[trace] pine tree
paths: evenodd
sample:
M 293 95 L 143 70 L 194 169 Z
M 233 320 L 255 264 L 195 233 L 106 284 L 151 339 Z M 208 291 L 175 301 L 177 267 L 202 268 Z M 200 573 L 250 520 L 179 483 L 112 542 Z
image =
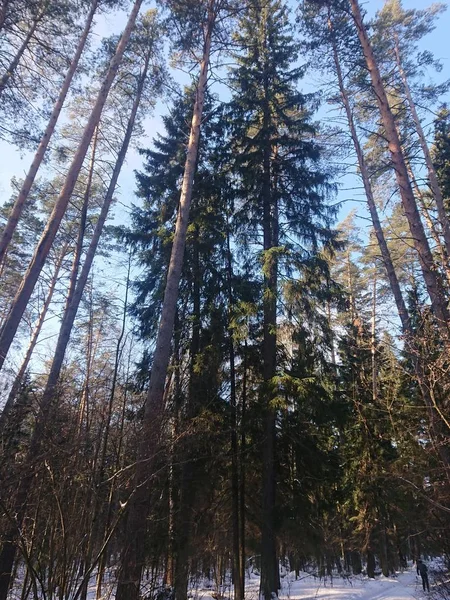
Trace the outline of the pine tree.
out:
M 9 216 L 8 221 L 3 230 L 0 242 L 0 265 L 2 264 L 10 241 L 22 213 L 37 173 L 40 167 L 55 129 L 62 109 L 77 69 L 80 59 L 85 48 L 94 17 L 99 5 L 98 0 L 92 0 L 84 28 L 67 72 L 63 82 L 45 130 L 29 170 L 15 201 L 14 205 Z
M 371 83 L 385 131 L 386 138 L 404 210 L 419 258 L 424 278 L 436 318 L 437 325 L 440 329 L 443 336 L 447 336 L 449 317 L 444 298 L 445 296 L 443 287 L 439 277 L 435 271 L 433 258 L 420 216 L 409 176 L 402 146 L 393 113 L 390 106 L 386 90 L 381 75 L 380 70 L 364 21 L 358 0 L 350 0 L 350 6 L 358 35 L 364 55 L 366 65 L 370 75 Z
M 378 52 L 382 57 L 383 71 L 396 72 L 399 79 L 397 86 L 398 102 L 404 97 L 405 110 L 412 122 L 412 129 L 419 142 L 428 175 L 428 182 L 438 217 L 439 228 L 442 233 L 447 256 L 450 256 L 450 225 L 445 211 L 442 193 L 432 159 L 423 123 L 424 119 L 420 117 L 418 103 L 425 101 L 428 109 L 438 101 L 439 96 L 448 90 L 448 81 L 440 85 L 429 85 L 425 86 L 421 83 L 424 68 L 433 67 L 438 70 L 442 68 L 430 52 L 418 52 L 417 45 L 419 40 L 434 29 L 437 16 L 444 10 L 443 5 L 435 4 L 424 10 L 405 10 L 400 0 L 389 0 L 378 14 L 374 24 L 375 31 L 374 44 L 379 44 Z
M 79 17 L 84 11 L 86 5 L 84 0 L 80 3 L 69 0 L 8 0 L 2 3 L 3 10 L 0 16 L 0 56 L 0 86 L 2 125 L 0 132 L 0 138 L 23 147 L 34 147 L 40 136 L 38 128 L 47 113 L 47 103 L 53 103 L 55 99 L 55 87 L 62 83 L 61 73 L 65 72 L 76 44 L 80 26 Z
M 223 110 L 207 95 L 204 109 L 206 116 L 202 128 L 193 190 L 186 250 L 181 277 L 177 307 L 175 339 L 171 362 L 178 382 L 168 393 L 166 403 L 172 404 L 176 431 L 194 427 L 195 420 L 220 395 L 216 378 L 224 359 L 223 354 L 225 347 L 224 278 L 223 274 L 225 225 L 226 213 L 223 197 L 223 181 L 218 160 L 223 144 L 224 127 Z M 158 324 L 167 268 L 170 260 L 170 245 L 179 192 L 178 188 L 184 165 L 186 130 L 192 114 L 192 98 L 196 91 L 189 87 L 181 98 L 175 102 L 170 114 L 164 118 L 165 133 L 154 140 L 153 149 L 141 151 L 145 161 L 145 172 L 138 173 L 139 195 L 143 200 L 143 207 L 134 207 L 131 230 L 124 232 L 126 241 L 135 249 L 140 266 L 144 268 L 143 275 L 134 284 L 136 299 L 131 308 L 133 314 L 137 317 L 140 334 L 144 340 L 153 340 Z M 169 549 L 171 568 L 167 577 L 174 589 L 177 598 L 186 598 L 190 559 L 192 552 L 193 518 L 194 510 L 198 510 L 199 492 L 196 488 L 201 477 L 202 462 L 198 462 L 199 445 L 191 434 L 185 434 L 186 440 L 177 443 L 172 451 L 190 459 L 180 468 L 173 467 L 172 494 L 179 515 L 173 526 L 173 548 Z
M 138 596 L 143 563 L 142 553 L 144 542 L 143 531 L 146 520 L 146 484 L 158 443 L 164 416 L 164 392 L 171 351 L 171 343 L 176 316 L 176 309 L 189 223 L 189 217 L 195 172 L 197 162 L 203 112 L 212 49 L 216 40 L 222 44 L 225 40 L 230 18 L 235 8 L 233 2 L 211 0 L 185 4 L 176 0 L 168 4 L 173 16 L 183 23 L 181 35 L 174 42 L 185 51 L 197 53 L 200 58 L 196 61 L 199 71 L 183 176 L 177 216 L 165 286 L 160 318 L 153 357 L 146 404 L 144 410 L 144 420 L 138 452 L 135 486 L 130 502 L 125 545 L 122 557 L 117 596 L 118 600 L 134 600 Z
M 102 111 L 131 35 L 142 1 L 136 0 L 131 11 L 127 25 L 116 48 L 116 52 L 110 63 L 109 67 L 99 91 L 96 101 L 85 128 L 76 153 L 69 168 L 64 184 L 54 208 L 47 222 L 46 227 L 36 248 L 32 259 L 11 307 L 10 313 L 0 332 L 0 369 L 5 359 L 19 325 L 20 321 L 46 259 L 68 205 L 95 129 L 98 125 Z

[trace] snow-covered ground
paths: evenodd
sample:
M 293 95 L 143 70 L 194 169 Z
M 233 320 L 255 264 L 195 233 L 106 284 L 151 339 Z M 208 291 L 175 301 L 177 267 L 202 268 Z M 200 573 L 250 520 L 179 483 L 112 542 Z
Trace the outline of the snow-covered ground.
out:
M 287 583 L 286 587 L 280 595 L 284 600 L 311 600 L 315 599 L 338 600 L 407 600 L 423 598 L 422 586 L 414 571 L 409 571 L 394 577 L 382 577 L 372 580 L 365 578 L 339 579 L 335 578 L 331 581 L 315 580 L 310 576 L 300 580 Z
M 285 573 L 282 579 L 282 588 L 279 595 L 280 600 L 426 600 L 442 600 L 448 596 L 437 592 L 437 586 L 433 585 L 433 574 L 430 573 L 431 593 L 423 592 L 420 578 L 416 574 L 416 567 L 411 565 L 407 571 L 388 578 L 380 576 L 373 580 L 363 576 L 355 576 L 348 578 L 338 576 L 331 578 L 321 579 L 302 572 L 297 580 L 293 573 L 289 574 Z M 233 595 L 230 584 L 221 590 L 221 595 L 214 591 L 214 584 L 210 582 L 204 582 L 190 590 L 189 596 L 190 600 L 233 600 Z M 252 572 L 246 582 L 246 600 L 259 600 L 259 577 Z M 106 584 L 103 588 L 103 595 L 102 600 L 114 600 L 115 586 Z M 95 600 L 95 578 L 93 577 L 89 586 L 88 600 Z M 20 598 L 20 592 L 16 590 L 11 592 L 9 598 L 13 600 Z M 145 584 L 142 591 L 145 595 Z
M 296 581 L 292 574 L 282 578 L 282 589 L 279 596 L 281 600 L 412 600 L 433 599 L 437 598 L 433 592 L 433 585 L 429 593 L 423 593 L 420 577 L 416 575 L 415 566 L 406 571 L 389 578 L 381 576 L 372 581 L 366 577 L 359 577 L 345 578 L 339 577 L 323 580 L 304 573 Z M 253 575 L 246 585 L 246 600 L 258 600 L 259 584 L 259 578 Z M 193 600 L 214 600 L 211 596 L 211 590 L 199 589 L 192 593 Z M 224 600 L 228 600 L 228 594 L 223 594 Z

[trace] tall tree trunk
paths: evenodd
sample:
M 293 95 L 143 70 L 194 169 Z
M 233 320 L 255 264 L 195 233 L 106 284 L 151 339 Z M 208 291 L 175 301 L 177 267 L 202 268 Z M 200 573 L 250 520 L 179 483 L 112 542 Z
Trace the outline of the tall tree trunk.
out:
M 46 128 L 29 169 L 7 221 L 0 240 L 0 266 L 4 261 L 7 250 L 23 210 L 32 185 L 43 160 L 51 138 L 55 130 L 56 125 L 79 62 L 81 56 L 84 50 L 95 13 L 98 6 L 98 0 L 92 0 L 91 5 L 82 35 L 79 41 L 76 51 L 66 75 L 51 114 Z
M 166 561 L 163 584 L 173 588 L 175 584 L 176 550 L 176 529 L 178 505 L 177 482 L 177 459 L 176 455 L 177 439 L 179 431 L 180 412 L 182 399 L 182 387 L 181 366 L 182 362 L 180 346 L 180 326 L 179 311 L 177 310 L 174 327 L 174 347 L 173 358 L 174 368 L 173 413 L 169 418 L 169 431 L 170 441 L 169 450 L 170 462 L 168 468 L 168 521 L 167 532 L 168 536 Z
M 65 308 L 67 308 L 71 303 L 75 291 L 79 270 L 85 234 L 89 201 L 91 196 L 92 182 L 94 173 L 97 144 L 99 128 L 97 126 L 94 133 L 92 145 L 91 157 L 89 163 L 88 175 L 80 213 L 80 220 L 76 242 L 73 256 L 72 265 L 66 299 Z
M 170 355 L 170 351 L 186 238 L 194 175 L 196 166 L 201 123 L 210 57 L 211 39 L 216 16 L 215 0 L 210 0 L 208 7 L 208 20 L 206 26 L 204 46 L 188 145 L 181 193 L 161 315 L 154 354 L 149 387 L 144 410 L 144 419 L 139 446 L 134 489 L 131 497 L 117 591 L 116 600 L 138 600 L 141 575 L 144 562 L 143 550 L 145 539 L 145 526 L 148 507 L 148 483 L 144 485 L 152 466 L 152 459 L 155 453 L 162 425 L 164 388 Z
M 421 148 L 424 156 L 427 169 L 430 186 L 436 205 L 439 221 L 441 225 L 446 251 L 448 262 L 450 255 L 450 223 L 444 206 L 444 202 L 442 194 L 425 135 L 409 85 L 408 79 L 403 67 L 399 45 L 398 35 L 394 34 L 395 45 L 394 46 L 397 65 L 411 113 L 419 139 Z
M 33 21 L 23 41 L 16 54 L 7 68 L 0 80 L 0 98 L 4 91 L 9 81 L 13 76 L 22 57 L 30 42 L 43 15 L 41 12 Z
M 450 285 L 450 266 L 442 239 L 437 229 L 436 224 L 430 213 L 429 206 L 427 206 L 427 200 L 419 186 L 410 163 L 408 159 L 405 159 L 408 172 L 415 195 L 418 200 L 421 212 L 428 230 L 431 235 L 442 263 L 442 267 L 445 273 L 446 279 L 445 283 L 448 289 Z
M 394 117 L 390 109 L 387 96 L 362 17 L 358 0 L 349 0 L 358 35 L 362 48 L 384 127 L 393 166 L 395 172 L 404 211 L 408 221 L 415 248 L 418 254 L 426 287 L 431 300 L 432 308 L 439 328 L 443 336 L 448 340 L 449 315 L 446 304 L 446 300 L 424 229 L 417 206 L 403 155 Z
M 411 357 L 415 373 L 421 393 L 428 411 L 430 425 L 431 429 L 438 440 L 442 440 L 443 434 L 436 408 L 426 382 L 426 376 L 411 325 L 410 317 L 406 306 L 395 269 L 379 218 L 374 198 L 368 170 L 363 151 L 358 138 L 357 131 L 343 77 L 333 27 L 330 8 L 328 14 L 328 25 L 331 35 L 333 54 L 340 93 L 346 113 L 352 139 L 357 156 L 359 168 L 365 191 L 368 206 L 375 234 L 400 319 L 405 337 L 405 345 Z M 449 456 L 442 444 L 438 444 L 442 460 L 448 466 Z
M 409 315 L 404 301 L 399 282 L 380 221 L 377 208 L 374 197 L 368 169 L 364 155 L 357 132 L 356 126 L 347 91 L 344 82 L 338 51 L 337 44 L 334 35 L 333 24 L 331 18 L 331 12 L 329 9 L 328 14 L 328 25 L 331 35 L 334 62 L 338 81 L 339 89 L 349 125 L 351 137 L 357 156 L 358 164 L 365 192 L 368 207 L 377 241 L 393 295 L 402 325 L 404 331 L 410 331 L 411 328 Z
M 103 203 L 85 258 L 70 304 L 66 306 L 51 367 L 45 390 L 44 397 L 50 398 L 53 393 L 58 382 L 65 354 L 78 309 L 90 272 L 104 226 L 107 218 L 119 177 L 131 139 L 141 98 L 147 75 L 150 57 L 148 57 L 144 66 L 128 121 L 126 131 Z
M 239 499 L 238 433 L 237 429 L 238 423 L 237 413 L 236 380 L 235 353 L 233 336 L 233 332 L 231 326 L 234 304 L 233 297 L 233 271 L 229 226 L 227 232 L 227 276 L 228 298 L 228 338 L 230 370 L 230 399 L 231 421 L 231 446 L 232 470 L 231 477 L 232 511 L 233 551 L 233 573 L 234 595 L 235 600 L 244 600 L 243 591 L 240 552 L 240 519 L 239 510 L 240 506 Z
M 241 426 L 240 455 L 240 467 L 239 471 L 240 477 L 240 488 L 239 492 L 240 506 L 240 546 L 241 568 L 241 597 L 245 598 L 245 576 L 246 560 L 245 545 L 246 513 L 245 494 L 246 488 L 245 484 L 246 470 L 245 456 L 246 448 L 246 420 L 247 398 L 247 340 L 245 340 L 244 345 L 243 368 L 242 393 L 241 406 Z
M 46 393 L 42 401 L 40 414 L 38 418 L 27 455 L 28 472 L 20 482 L 15 503 L 16 520 L 18 527 L 11 528 L 7 533 L 0 555 L 0 600 L 6 600 L 11 578 L 12 567 L 16 552 L 16 540 L 25 512 L 28 491 L 34 476 L 34 463 L 39 453 L 42 431 L 48 416 L 53 391 L 58 377 L 53 377 L 53 386 L 46 385 Z M 98 220 L 89 246 L 84 263 L 71 305 L 66 312 L 65 321 L 62 325 L 58 342 L 62 334 L 64 324 L 68 341 L 70 333 L 95 254 L 100 236 L 102 232 L 112 200 L 114 192 L 130 141 L 142 91 L 142 86 L 134 101 L 126 132 Z M 116 54 L 111 63 L 106 80 L 110 84 L 101 86 L 104 97 L 103 104 L 116 72 L 136 19 L 142 0 L 136 0 L 126 28 L 119 43 Z M 98 124 L 99 112 L 97 122 L 91 122 L 92 128 L 91 135 Z M 64 354 L 60 352 L 61 363 L 59 367 L 58 376 L 62 365 Z M 90 137 L 85 150 L 85 154 L 90 141 Z
M 35 328 L 32 335 L 23 361 L 15 379 L 7 400 L 0 416 L 0 435 L 2 434 L 9 415 L 14 404 L 35 347 L 36 345 L 50 305 L 52 300 L 54 291 L 58 280 L 60 270 L 65 257 L 67 253 L 68 244 L 65 244 L 57 260 L 45 301 L 41 311 Z
M 37 280 L 42 269 L 67 207 L 92 138 L 95 129 L 98 125 L 102 111 L 132 32 L 141 5 L 143 0 L 136 0 L 125 28 L 115 52 L 84 131 L 79 145 L 67 174 L 65 182 L 36 249 L 34 255 L 17 293 L 8 316 L 0 332 L 0 370 L 3 364 Z
M 443 264 L 445 264 L 445 250 L 436 227 L 436 224 L 430 213 L 430 208 L 427 204 L 423 193 L 420 188 L 414 173 L 409 159 L 405 157 L 405 160 L 409 177 L 411 182 L 414 193 L 419 202 L 420 208 L 427 227 L 439 252 Z
M 265 138 L 263 150 L 263 169 L 262 180 L 264 272 L 263 295 L 263 381 L 261 394 L 264 422 L 262 488 L 262 521 L 260 597 L 266 600 L 271 600 L 278 595 L 279 583 L 279 572 L 276 548 L 275 527 L 275 456 L 276 434 L 276 411 L 272 403 L 274 393 L 272 381 L 276 374 L 277 318 L 277 290 L 278 263 L 276 255 L 270 255 L 270 250 L 278 246 L 278 220 L 276 196 L 273 192 L 274 183 L 272 179 L 272 141 L 270 135 L 271 113 L 269 91 L 269 79 L 266 59 L 263 77 L 264 96 L 263 119 L 263 134 Z M 267 43 L 266 37 L 264 40 L 265 52 Z
M 372 287 L 372 306 L 371 329 L 371 351 L 372 373 L 372 400 L 375 406 L 377 401 L 378 395 L 377 372 L 376 342 L 376 322 L 377 300 L 377 278 L 376 273 L 374 273 Z

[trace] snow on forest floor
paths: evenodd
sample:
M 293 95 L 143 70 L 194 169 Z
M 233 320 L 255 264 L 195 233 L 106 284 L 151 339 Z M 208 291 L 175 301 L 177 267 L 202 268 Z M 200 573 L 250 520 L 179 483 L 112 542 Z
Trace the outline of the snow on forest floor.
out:
M 364 576 L 341 577 L 337 575 L 332 578 L 321 579 L 307 573 L 300 573 L 299 579 L 295 579 L 294 573 L 286 574 L 282 579 L 282 588 L 279 594 L 280 600 L 426 600 L 441 600 L 447 596 L 437 593 L 437 586 L 433 584 L 433 572 L 430 573 L 430 593 L 423 593 L 420 577 L 416 575 L 416 566 L 410 566 L 408 570 L 390 577 L 379 576 L 375 579 L 369 579 Z M 232 600 L 233 596 L 231 586 L 227 585 L 220 595 L 213 591 L 214 584 L 204 582 L 191 589 L 189 595 L 190 600 Z M 259 600 L 259 576 L 251 572 L 246 585 L 245 600 Z M 114 600 L 116 586 L 105 583 L 103 590 L 103 600 Z M 95 577 L 90 582 L 88 593 L 88 600 L 95 600 Z M 12 600 L 21 598 L 17 590 L 13 590 L 8 597 Z M 144 582 L 143 588 L 144 598 L 146 591 Z
M 284 600 L 311 600 L 315 599 L 338 600 L 406 600 L 422 598 L 423 594 L 417 578 L 414 571 L 408 571 L 395 577 L 386 578 L 382 576 L 374 580 L 360 577 L 354 577 L 350 579 L 336 578 L 332 580 L 321 580 L 308 576 L 296 581 L 288 581 L 283 587 L 280 596 Z
M 416 574 L 415 566 L 408 570 L 393 577 L 378 577 L 374 580 L 362 577 L 343 578 L 339 576 L 331 579 L 320 579 L 304 572 L 296 581 L 293 574 L 286 576 L 282 581 L 282 588 L 279 595 L 280 600 L 397 600 L 421 600 L 425 598 L 433 599 L 438 597 L 433 593 L 433 585 L 429 594 L 423 592 L 420 578 Z M 246 600 L 258 600 L 259 584 L 259 577 L 252 576 L 246 587 Z M 211 590 L 199 589 L 192 593 L 193 600 L 214 600 L 211 596 Z M 223 595 L 224 600 L 228 600 L 228 595 Z M 429 580 L 432 584 L 432 575 Z

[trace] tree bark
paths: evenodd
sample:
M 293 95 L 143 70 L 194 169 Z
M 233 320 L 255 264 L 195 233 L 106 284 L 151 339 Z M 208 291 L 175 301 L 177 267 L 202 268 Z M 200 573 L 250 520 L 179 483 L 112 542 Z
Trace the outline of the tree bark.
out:
M 230 399 L 231 421 L 231 445 L 232 471 L 231 476 L 232 510 L 233 552 L 233 573 L 234 595 L 235 600 L 244 600 L 242 580 L 243 576 L 241 570 L 242 561 L 240 559 L 240 518 L 239 511 L 240 505 L 239 498 L 238 439 L 238 433 L 237 428 L 238 424 L 237 413 L 235 352 L 233 334 L 231 327 L 232 315 L 234 303 L 233 300 L 233 288 L 232 284 L 233 276 L 232 255 L 230 241 L 230 233 L 228 229 L 227 234 L 227 276 L 228 298 L 228 338 L 230 370 Z
M 410 163 L 408 159 L 405 159 L 408 172 L 414 193 L 419 202 L 420 209 L 424 219 L 427 228 L 432 237 L 441 260 L 446 276 L 446 280 L 447 287 L 450 283 L 450 266 L 447 259 L 446 251 L 439 233 L 436 227 L 436 223 L 433 219 L 423 193 L 419 186 Z
M 394 298 L 403 329 L 406 332 L 411 330 L 410 319 L 403 296 L 395 269 L 379 218 L 378 211 L 375 201 L 367 165 L 359 139 L 347 91 L 345 86 L 331 17 L 330 10 L 328 12 L 328 25 L 331 35 L 333 55 L 340 93 L 350 129 L 350 133 L 357 156 L 358 164 L 365 192 L 368 207 L 377 241 L 382 257 L 383 262 Z
M 216 16 L 215 9 L 215 0 L 210 0 L 208 8 L 208 20 L 206 26 L 204 47 L 187 151 L 181 194 L 164 296 L 151 373 L 149 388 L 145 404 L 143 428 L 140 437 L 135 477 L 135 485 L 131 497 L 117 591 L 116 600 L 138 600 L 142 570 L 144 563 L 143 551 L 145 539 L 145 525 L 148 508 L 148 479 L 152 469 L 152 462 L 157 446 L 163 419 L 163 405 L 164 389 L 170 354 L 170 350 L 186 239 L 194 176 L 196 166 L 201 123 L 210 57 L 211 39 Z
M 264 260 L 263 307 L 263 382 L 261 395 L 264 423 L 262 488 L 262 522 L 260 599 L 269 600 L 278 595 L 279 583 L 279 572 L 276 548 L 275 527 L 275 456 L 276 434 L 276 411 L 272 404 L 273 394 L 272 380 L 276 374 L 277 318 L 277 291 L 278 261 L 275 255 L 270 255 L 270 250 L 278 246 L 278 212 L 276 196 L 273 192 L 274 183 L 272 179 L 272 142 L 270 135 L 271 111 L 270 104 L 269 79 L 266 65 L 263 74 L 264 97 L 263 116 L 263 130 L 265 137 L 263 151 L 262 195 L 263 209 L 263 238 Z M 268 42 L 264 39 L 264 46 Z
M 119 176 L 127 153 L 134 127 L 137 113 L 141 99 L 149 64 L 149 57 L 144 66 L 143 72 L 139 82 L 137 91 L 129 117 L 125 134 L 99 216 L 85 258 L 70 305 L 66 306 L 49 375 L 43 397 L 50 398 L 54 391 L 59 378 L 65 354 L 78 309 L 90 272 L 100 239 L 109 211 L 113 198 Z
M 240 457 L 240 467 L 239 471 L 240 477 L 239 495 L 240 505 L 240 546 L 241 568 L 241 597 L 245 598 L 245 573 L 246 563 L 245 542 L 246 538 L 245 534 L 246 530 L 246 513 L 245 494 L 246 488 L 245 484 L 246 470 L 245 458 L 246 446 L 246 421 L 247 399 L 247 341 L 246 339 L 244 345 L 243 368 L 242 395 L 241 404 L 241 425 L 240 448 L 241 452 Z
M 70 305 L 75 291 L 79 270 L 85 234 L 88 210 L 91 193 L 95 164 L 95 159 L 99 129 L 97 125 L 94 133 L 92 145 L 91 157 L 89 163 L 88 175 L 81 210 L 77 238 L 74 251 L 68 289 L 66 299 L 65 309 Z
M 9 81 L 14 74 L 16 69 L 24 53 L 27 48 L 30 41 L 35 32 L 38 25 L 42 17 L 42 13 L 40 13 L 33 21 L 30 28 L 27 33 L 26 36 L 16 54 L 9 65 L 6 71 L 3 75 L 0 80 L 0 98 L 4 91 Z
M 4 261 L 8 247 L 22 213 L 32 185 L 43 160 L 51 138 L 54 132 L 60 114 L 79 62 L 80 58 L 85 47 L 94 16 L 98 6 L 98 0 L 92 0 L 91 5 L 82 35 L 78 44 L 76 51 L 66 75 L 46 128 L 29 169 L 7 221 L 0 240 L 0 266 Z
M 46 317 L 49 306 L 50 306 L 62 264 L 67 252 L 68 244 L 65 244 L 57 260 L 47 295 L 29 344 L 25 357 L 17 374 L 7 400 L 0 416 L 0 436 L 4 430 L 5 426 L 21 385 L 39 336 Z
M 48 381 L 42 400 L 40 413 L 38 417 L 31 441 L 26 460 L 28 467 L 28 472 L 20 482 L 15 503 L 15 509 L 17 527 L 11 528 L 8 532 L 0 554 L 0 600 L 6 600 L 11 579 L 11 575 L 17 547 L 16 541 L 25 513 L 28 492 L 33 479 L 35 462 L 38 456 L 43 435 L 43 429 L 47 420 L 55 384 L 55 369 L 53 373 L 53 383 Z M 68 339 L 75 316 L 84 289 L 95 254 L 98 243 L 112 200 L 117 181 L 129 144 L 140 99 L 140 95 L 135 100 L 128 123 L 127 130 L 113 173 L 99 218 L 97 222 L 74 295 L 71 305 L 66 313 L 65 330 Z M 84 149 L 85 155 L 93 132 L 98 123 L 102 109 L 127 43 L 130 37 L 142 0 L 136 0 L 125 30 L 122 36 L 103 85 L 84 135 L 89 138 Z M 74 168 L 70 169 L 69 174 L 73 171 L 75 179 L 67 199 L 67 204 L 83 161 L 81 159 L 76 177 Z M 69 187 L 69 176 L 63 189 L 67 194 Z M 59 375 L 64 353 L 58 355 L 61 362 L 59 366 Z M 59 342 L 64 327 L 61 327 Z M 81 153 L 82 143 L 77 154 Z M 92 114 L 97 115 L 96 119 L 92 118 Z M 44 262 L 41 257 L 41 269 Z M 47 253 L 52 244 L 48 245 Z M 72 166 L 77 162 L 75 158 Z
M 9 314 L 0 332 L 0 370 L 3 364 L 18 328 L 25 309 L 46 259 L 66 210 L 93 135 L 95 129 L 98 125 L 102 111 L 132 32 L 140 8 L 143 0 L 136 0 L 124 31 L 119 42 L 100 90 L 67 175 L 65 182 L 25 275 L 14 300 Z
M 398 35 L 394 34 L 395 45 L 394 46 L 397 65 L 413 120 L 416 128 L 428 173 L 429 182 L 433 196 L 435 200 L 438 216 L 441 226 L 447 255 L 446 260 L 448 262 L 450 255 L 450 226 L 448 217 L 444 206 L 444 202 L 442 194 L 425 135 L 409 85 L 407 76 L 403 68 L 400 52 Z
M 350 0 L 351 8 L 359 39 L 361 44 L 382 120 L 394 170 L 405 214 L 408 221 L 415 248 L 418 254 L 426 287 L 430 298 L 437 325 L 442 335 L 448 340 L 449 328 L 449 315 L 446 304 L 445 295 L 436 268 L 416 203 L 404 158 L 398 134 L 394 117 L 390 109 L 388 99 L 382 82 L 380 73 L 363 21 L 358 0 Z

